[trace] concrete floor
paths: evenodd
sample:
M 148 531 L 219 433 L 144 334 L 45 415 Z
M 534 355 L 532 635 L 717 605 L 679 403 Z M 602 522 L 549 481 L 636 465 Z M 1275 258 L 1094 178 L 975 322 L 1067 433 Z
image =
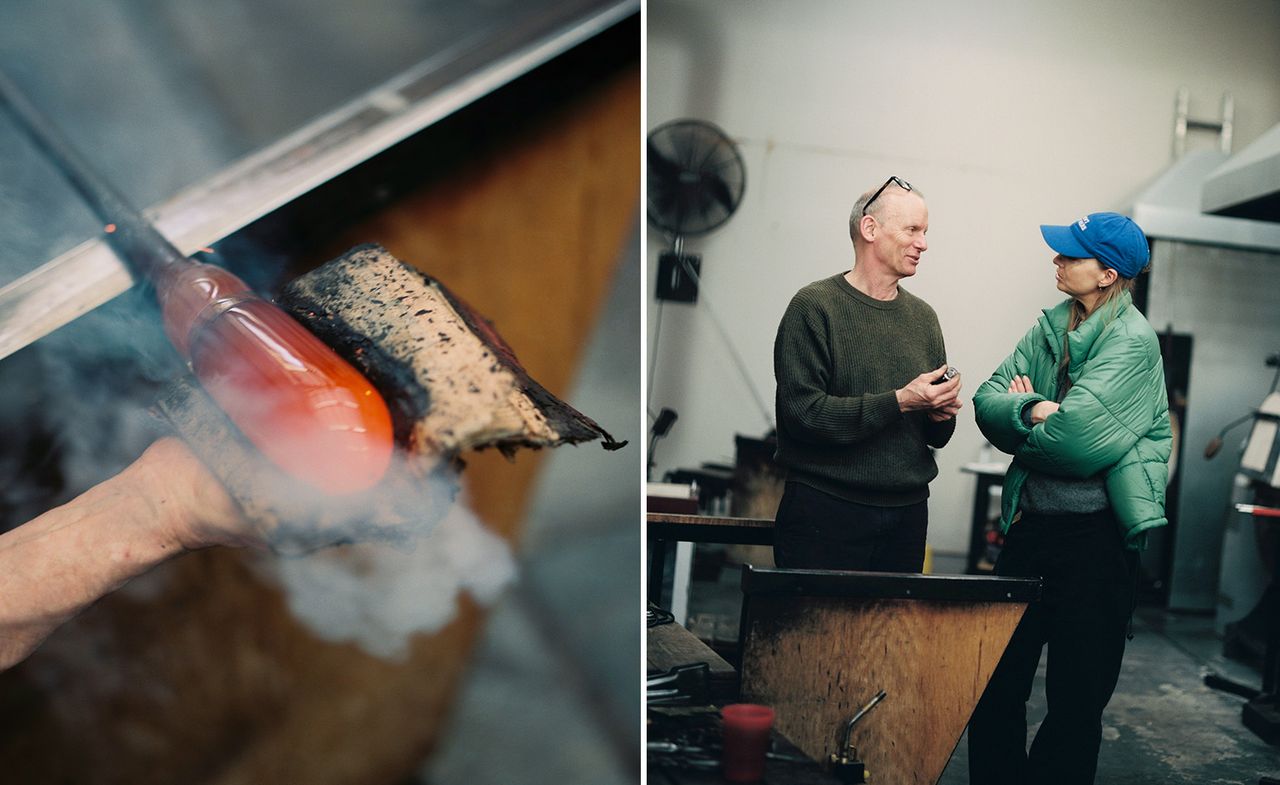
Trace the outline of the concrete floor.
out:
M 1108 785 L 1199 785 L 1258 782 L 1259 776 L 1280 776 L 1280 750 L 1265 743 L 1243 726 L 1240 717 L 1244 699 L 1203 686 L 1203 674 L 1210 670 L 1256 688 L 1262 683 L 1258 670 L 1221 656 L 1221 640 L 1214 634 L 1212 616 L 1180 615 L 1156 609 L 1140 609 L 1134 624 L 1134 638 L 1128 645 L 1117 690 L 1104 715 L 1103 738 L 1096 781 Z M 963 785 L 968 782 L 966 739 L 962 739 L 938 785 Z M 1027 714 L 1034 729 L 1045 714 L 1043 658 Z

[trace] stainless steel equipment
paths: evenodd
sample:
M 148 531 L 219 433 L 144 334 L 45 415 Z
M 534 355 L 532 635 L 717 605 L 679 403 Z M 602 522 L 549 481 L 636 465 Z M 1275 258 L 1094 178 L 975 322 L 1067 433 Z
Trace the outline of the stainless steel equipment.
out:
M 1201 208 L 1205 180 L 1232 159 L 1218 150 L 1200 150 L 1185 155 L 1140 194 L 1129 213 L 1146 232 L 1152 247 L 1151 273 L 1147 278 L 1145 314 L 1158 333 L 1191 336 L 1191 351 L 1180 440 L 1185 446 L 1178 460 L 1178 478 L 1169 506 L 1177 514 L 1170 531 L 1157 534 L 1150 543 L 1156 559 L 1162 549 L 1168 554 L 1168 605 L 1180 609 L 1211 610 L 1216 602 L 1224 523 L 1227 517 L 1238 449 L 1212 462 L 1199 452 L 1228 420 L 1255 407 L 1271 381 L 1262 361 L 1280 346 L 1280 228 L 1280 223 L 1204 213 Z

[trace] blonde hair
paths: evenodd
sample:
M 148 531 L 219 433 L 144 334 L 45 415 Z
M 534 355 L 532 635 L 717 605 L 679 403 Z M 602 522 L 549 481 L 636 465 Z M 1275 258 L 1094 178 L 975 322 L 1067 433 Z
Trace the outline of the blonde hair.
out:
M 1073 299 L 1070 309 L 1067 330 L 1068 334 L 1076 329 L 1089 317 L 1105 310 L 1109 312 L 1104 318 L 1108 320 L 1114 319 L 1118 312 L 1117 308 L 1105 308 L 1125 292 L 1132 292 L 1136 285 L 1136 278 L 1125 278 L 1118 275 L 1115 281 L 1103 290 L 1092 314 L 1086 312 L 1084 305 L 1077 299 Z M 1070 360 L 1069 353 L 1069 343 L 1064 335 L 1063 358 L 1059 368 L 1059 375 L 1068 365 Z M 1144 274 L 1150 270 L 1149 264 L 1137 274 Z

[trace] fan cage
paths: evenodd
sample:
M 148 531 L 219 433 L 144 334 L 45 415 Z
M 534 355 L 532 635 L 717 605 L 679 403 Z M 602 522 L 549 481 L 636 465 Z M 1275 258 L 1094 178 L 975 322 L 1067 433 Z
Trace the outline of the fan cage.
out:
M 657 228 L 674 237 L 694 236 L 707 233 L 724 224 L 737 210 L 745 190 L 745 166 L 737 146 L 721 128 L 706 121 L 685 119 L 668 122 L 649 133 L 647 144 L 648 178 L 647 212 L 650 222 Z

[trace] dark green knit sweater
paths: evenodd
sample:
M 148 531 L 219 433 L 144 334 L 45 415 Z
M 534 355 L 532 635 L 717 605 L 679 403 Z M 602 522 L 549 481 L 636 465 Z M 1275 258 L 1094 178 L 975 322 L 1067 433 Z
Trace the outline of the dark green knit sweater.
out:
M 928 497 L 928 484 L 938 473 L 929 447 L 943 447 L 954 433 L 955 418 L 934 424 L 924 412 L 900 413 L 894 392 L 920 374 L 941 367 L 946 357 L 941 330 L 935 313 L 929 305 L 900 287 L 896 299 L 881 302 L 854 289 L 841 274 L 810 284 L 795 294 L 780 324 L 774 348 L 778 442 L 777 461 L 787 468 L 788 478 L 853 502 L 896 507 L 920 501 Z

